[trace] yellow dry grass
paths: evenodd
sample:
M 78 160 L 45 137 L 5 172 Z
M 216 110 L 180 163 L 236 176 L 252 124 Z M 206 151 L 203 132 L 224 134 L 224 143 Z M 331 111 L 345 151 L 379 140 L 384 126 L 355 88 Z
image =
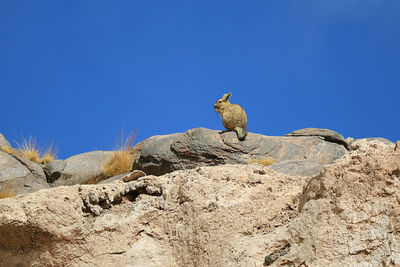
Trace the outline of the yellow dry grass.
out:
M 57 157 L 57 150 L 52 146 L 54 145 L 50 145 L 42 154 L 41 159 L 41 163 L 45 165 L 53 160 Z
M 125 137 L 122 131 L 117 144 L 116 149 L 114 149 L 113 153 L 110 159 L 105 162 L 102 167 L 103 175 L 107 178 L 131 171 L 132 170 L 133 158 L 132 149 L 136 133 L 132 133 Z
M 6 153 L 14 155 L 17 155 L 18 153 L 14 148 L 10 147 L 3 146 L 2 148 L 1 146 L 1 150 Z
M 21 139 L 23 139 L 21 143 L 18 143 L 18 147 L 20 148 L 21 152 L 21 156 L 22 156 L 36 163 L 41 163 L 39 152 L 39 149 L 37 144 L 36 139 L 30 136 L 28 139 L 24 138 Z
M 48 146 L 48 148 L 44 150 L 45 149 L 40 149 L 36 141 L 36 139 L 30 136 L 28 139 L 24 138 L 22 138 L 22 142 L 21 143 L 17 143 L 19 148 L 21 152 L 17 154 L 21 156 L 22 156 L 36 163 L 40 163 L 45 165 L 49 162 L 55 159 L 57 154 L 56 150 L 54 149 L 52 145 Z
M 261 158 L 258 158 L 250 159 L 249 164 L 258 164 L 266 166 L 268 166 L 275 163 L 275 160 L 271 157 L 265 157 Z

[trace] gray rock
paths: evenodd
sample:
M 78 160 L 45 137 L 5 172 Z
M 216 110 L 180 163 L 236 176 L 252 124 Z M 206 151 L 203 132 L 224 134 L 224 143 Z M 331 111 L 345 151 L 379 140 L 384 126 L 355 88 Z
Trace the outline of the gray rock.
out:
M 58 179 L 51 184 L 55 186 L 67 185 L 84 184 L 91 180 L 102 180 L 103 176 L 102 171 L 102 167 L 105 161 L 109 159 L 113 152 L 111 151 L 92 151 L 72 156 L 64 161 L 65 163 L 65 167 L 61 173 Z
M 270 165 L 270 167 L 276 171 L 290 175 L 295 176 L 299 175 L 302 176 L 313 176 L 318 174 L 323 168 L 325 164 L 318 162 L 307 160 L 284 160 L 286 161 L 281 161 L 277 163 Z
M 11 149 L 11 145 L 10 144 L 0 132 L 0 148 L 4 146 L 6 147 L 10 147 Z
M 217 131 L 204 128 L 196 128 L 183 133 L 161 136 L 155 136 L 141 142 L 134 147 L 134 160 L 133 169 L 141 170 L 150 175 L 160 175 L 177 170 L 188 169 L 194 168 L 198 166 L 212 166 L 226 164 L 248 164 L 250 160 L 254 158 L 271 157 L 277 162 L 287 160 L 308 160 L 325 164 L 329 164 L 346 153 L 348 152 L 343 146 L 336 143 L 327 142 L 316 136 L 286 137 L 274 137 L 251 133 L 248 133 L 245 141 L 239 141 L 233 132 L 221 134 Z
M 13 156 L 6 153 L 0 151 L 0 192 L 4 193 L 7 192 L 13 195 L 17 195 L 21 194 L 34 192 L 43 189 L 50 188 L 46 181 L 46 178 L 42 169 L 39 165 L 21 157 Z
M 46 166 L 44 169 L 47 179 L 48 182 L 51 183 L 58 179 L 61 175 L 61 174 L 64 169 L 66 165 L 65 161 L 63 160 L 54 160 L 46 164 Z
M 328 129 L 312 128 L 305 128 L 303 129 L 297 130 L 285 135 L 286 136 L 318 136 L 322 137 L 325 141 L 341 144 L 347 149 L 348 149 L 348 144 L 347 142 L 342 135 L 334 131 Z

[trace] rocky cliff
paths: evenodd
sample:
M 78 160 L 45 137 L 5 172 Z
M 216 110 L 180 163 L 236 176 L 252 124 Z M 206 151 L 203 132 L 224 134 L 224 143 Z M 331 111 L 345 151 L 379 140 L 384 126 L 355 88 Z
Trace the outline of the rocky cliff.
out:
M 194 166 L 177 170 L 158 176 L 148 175 L 127 183 L 117 179 L 106 184 L 62 186 L 0 200 L 0 266 L 220 266 L 400 266 L 400 144 L 375 140 L 357 140 L 346 144 L 349 150 L 325 163 L 315 175 L 288 175 L 269 166 L 254 164 L 232 164 L 223 162 L 217 166 Z M 321 137 L 303 135 L 295 138 L 304 138 L 311 144 Z M 239 150 L 239 143 L 235 147 L 226 141 L 219 145 Z M 317 157 L 309 152 L 317 149 L 305 150 L 304 155 Z M 237 153 L 237 158 L 245 157 L 245 153 Z M 324 143 L 316 144 L 318 148 L 329 145 Z M 146 149 L 142 142 L 139 154 Z M 202 150 L 189 150 L 195 155 Z M 288 155 L 283 152 L 273 152 L 277 155 Z M 174 153 L 177 158 L 184 158 L 178 153 Z M 290 141 L 277 139 L 277 143 Z M 253 148 L 248 153 L 257 154 Z M 202 155 L 214 153 L 207 150 Z M 302 145 L 292 146 L 300 149 Z M 167 144 L 176 144 L 175 140 Z

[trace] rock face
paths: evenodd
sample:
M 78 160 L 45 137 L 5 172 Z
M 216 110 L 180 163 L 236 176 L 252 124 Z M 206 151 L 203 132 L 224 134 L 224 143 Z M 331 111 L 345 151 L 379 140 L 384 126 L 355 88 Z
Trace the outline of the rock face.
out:
M 276 262 L 279 266 L 292 263 L 296 265 L 302 262 L 306 265 L 325 266 L 400 266 L 400 209 L 398 203 L 400 196 L 400 153 L 391 146 L 378 141 L 358 141 L 359 149 L 343 157 L 316 176 L 308 180 L 299 199 L 299 214 L 289 225 L 288 232 L 292 241 L 301 238 L 305 240 L 292 246 L 291 253 Z
M 34 192 L 43 189 L 49 188 L 49 187 L 46 181 L 46 178 L 42 169 L 39 165 L 21 157 L 15 156 L 10 155 L 4 152 L 0 151 L 0 193 L 14 195 Z
M 58 178 L 53 181 L 50 179 L 53 183 L 54 186 L 67 185 L 84 184 L 89 180 L 102 175 L 102 166 L 107 159 L 110 158 L 113 152 L 111 151 L 93 151 L 84 153 L 73 156 L 69 158 L 64 161 L 65 165 Z M 54 173 L 62 167 L 57 164 L 58 168 L 51 168 L 52 171 L 49 177 L 53 177 Z M 101 178 L 98 179 L 101 180 Z
M 324 166 L 325 165 L 320 162 L 307 160 L 285 160 L 271 165 L 271 168 L 278 172 L 287 174 L 292 175 L 308 176 L 312 176 L 317 174 L 322 170 Z
M 181 170 L 161 176 L 146 176 L 128 183 L 120 181 L 99 185 L 79 185 L 55 188 L 17 197 L 0 200 L 0 265 L 7 266 L 59 266 L 68 262 L 69 266 L 265 266 L 400 266 L 400 209 L 398 203 L 400 196 L 400 150 L 379 142 L 358 141 L 358 149 L 345 155 L 313 177 L 291 176 L 275 172 L 272 168 L 259 165 L 228 165 Z
M 213 166 L 225 164 L 248 164 L 249 160 L 255 158 L 272 157 L 276 162 L 288 160 L 308 160 L 321 165 L 328 164 L 344 155 L 347 151 L 344 146 L 339 144 L 325 141 L 320 138 L 315 136 L 293 137 L 271 137 L 258 134 L 248 133 L 245 141 L 239 141 L 233 132 L 221 134 L 216 131 L 203 128 L 195 128 L 184 133 L 161 136 L 155 136 L 145 140 L 135 146 L 134 151 L 135 155 L 134 159 L 133 169 L 142 170 L 148 174 L 156 175 L 160 175 L 177 170 L 194 168 L 198 166 Z

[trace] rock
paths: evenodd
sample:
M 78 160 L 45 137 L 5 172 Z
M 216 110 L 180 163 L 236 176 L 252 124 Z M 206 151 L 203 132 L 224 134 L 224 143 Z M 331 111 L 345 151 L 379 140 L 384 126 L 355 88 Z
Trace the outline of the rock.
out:
M 375 141 L 379 141 L 385 144 L 386 145 L 393 146 L 394 144 L 393 142 L 385 138 L 379 137 L 371 137 L 373 138 L 369 138 L 357 139 L 360 140 L 364 140 L 368 142 Z
M 285 135 L 286 136 L 318 136 L 329 142 L 332 142 L 337 143 L 343 145 L 346 149 L 348 148 L 348 144 L 347 142 L 342 135 L 334 131 L 328 129 L 314 128 L 305 128 L 303 129 L 297 130 Z
M 0 150 L 2 146 L 3 148 L 3 146 L 11 148 L 11 145 L 9 143 L 1 133 L 0 134 Z
M 34 192 L 43 189 L 49 188 L 44 174 L 42 169 L 39 165 L 21 157 L 15 156 L 10 155 L 4 152 L 0 151 L 0 195 L 4 194 L 4 196 L 12 196 L 21 194 Z
M 326 168 L 318 175 L 308 180 L 299 199 L 299 215 L 288 224 L 288 232 L 290 240 L 302 239 L 291 243 L 291 251 L 285 256 L 280 258 L 275 262 L 276 266 L 297 265 L 301 262 L 305 265 L 322 266 L 400 266 L 400 232 L 392 229 L 400 229 L 400 208 L 398 204 L 400 188 L 400 155 L 395 153 L 392 147 L 380 142 L 370 142 L 364 139 L 359 149 L 344 156 Z
M 111 183 L 117 181 L 122 181 L 122 178 L 125 177 L 125 176 L 131 174 L 128 172 L 126 173 L 125 173 L 111 177 L 100 181 L 98 184 L 106 184 Z
M 254 266 L 250 263 L 257 262 L 262 264 L 265 245 L 262 240 L 264 233 L 274 229 L 276 225 L 282 225 L 297 213 L 293 201 L 296 196 L 301 193 L 305 179 L 277 174 L 268 167 L 253 165 L 227 165 L 214 167 L 200 167 L 195 170 L 178 171 L 161 177 L 147 176 L 128 183 L 123 182 L 97 185 L 78 185 L 67 187 L 59 187 L 24 196 L 12 201 L 0 200 L 0 256 L 5 266 L 13 266 L 29 262 L 32 266 L 49 265 L 62 265 L 66 262 L 72 266 L 196 266 Z
M 66 165 L 66 164 L 64 160 L 54 160 L 48 163 L 47 163 L 44 169 L 47 179 L 48 182 L 51 183 L 58 179 L 61 175 L 61 174 L 64 169 Z
M 346 154 L 313 177 L 289 176 L 260 165 L 231 165 L 200 167 L 189 170 L 180 170 L 161 176 L 146 176 L 127 183 L 121 182 L 97 185 L 80 185 L 54 188 L 12 198 L 0 200 L 0 257 L 2 265 L 63 266 L 67 261 L 69 266 L 302 266 L 400 266 L 400 208 L 398 204 L 400 188 L 400 153 L 381 142 L 369 142 L 364 140 L 359 149 Z
M 138 170 L 134 170 L 134 171 L 123 177 L 122 176 L 122 181 L 126 182 L 130 182 L 131 181 L 136 180 L 141 177 L 146 176 L 146 173 L 142 171 Z
M 120 180 L 124 182 L 129 182 L 137 179 L 147 175 L 142 171 L 138 170 L 134 170 L 133 172 L 121 174 L 107 179 L 106 179 L 98 183 L 101 184 L 105 184 Z
M 327 164 L 332 162 L 348 152 L 342 145 L 325 141 L 320 138 L 314 136 L 294 137 L 271 137 L 252 133 L 248 133 L 245 141 L 239 141 L 234 132 L 220 134 L 216 131 L 203 128 L 196 128 L 183 133 L 169 135 L 152 137 L 141 142 L 134 147 L 134 160 L 133 169 L 141 170 L 150 175 L 160 175 L 177 170 L 194 168 L 198 166 L 213 166 L 227 164 L 248 164 L 251 158 L 271 157 L 277 162 L 287 160 L 308 160 Z
M 106 160 L 108 160 L 112 155 L 113 151 L 94 151 L 76 155 L 75 155 L 65 160 L 65 167 L 62 172 L 58 179 L 53 182 L 53 186 L 68 185 L 83 184 L 87 183 L 92 180 L 97 180 L 99 181 L 103 179 L 102 166 Z
M 400 151 L 400 140 L 396 142 L 395 147 L 395 151 Z
M 384 138 L 361 138 L 363 139 L 358 139 L 350 143 L 349 149 L 352 150 L 357 150 L 361 147 L 365 148 L 370 146 L 373 145 L 373 146 L 382 145 L 382 144 L 387 146 L 394 147 L 395 147 L 395 144 L 389 140 Z
M 270 165 L 271 168 L 278 172 L 283 173 L 290 175 L 311 176 L 318 174 L 323 168 L 325 165 L 324 163 L 307 160 L 284 160 L 286 161 L 281 161 L 277 163 Z

